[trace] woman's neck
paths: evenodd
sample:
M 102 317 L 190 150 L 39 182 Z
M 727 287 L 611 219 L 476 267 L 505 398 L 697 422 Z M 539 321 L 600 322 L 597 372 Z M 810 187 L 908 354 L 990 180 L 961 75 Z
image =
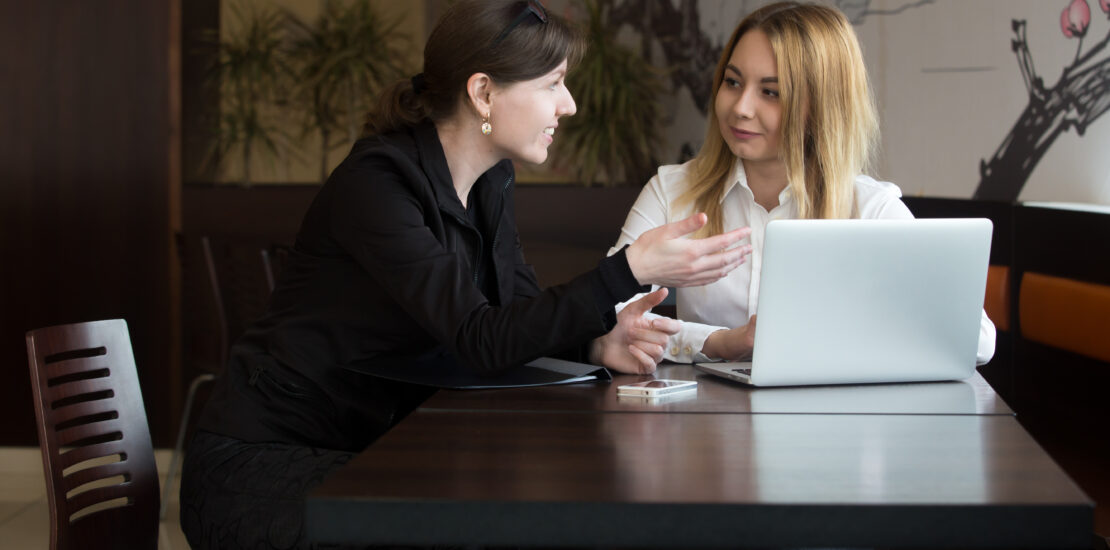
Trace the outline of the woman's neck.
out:
M 501 160 L 494 151 L 490 140 L 484 139 L 475 124 L 467 125 L 456 119 L 449 119 L 435 124 L 451 176 L 453 185 L 463 206 L 467 207 L 467 199 L 471 189 L 479 177 Z
M 741 159 L 749 187 L 752 191 L 756 202 L 768 212 L 779 205 L 779 196 L 788 184 L 785 166 L 781 160 L 761 161 L 751 161 Z

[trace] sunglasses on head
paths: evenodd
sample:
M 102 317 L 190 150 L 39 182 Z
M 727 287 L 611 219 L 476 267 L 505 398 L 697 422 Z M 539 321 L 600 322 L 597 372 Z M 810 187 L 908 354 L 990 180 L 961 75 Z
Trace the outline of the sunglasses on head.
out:
M 504 40 L 510 34 L 512 30 L 530 17 L 535 16 L 541 24 L 547 23 L 548 19 L 546 10 L 539 0 L 528 0 L 523 11 L 515 17 L 513 21 L 497 36 L 493 43 L 495 46 Z

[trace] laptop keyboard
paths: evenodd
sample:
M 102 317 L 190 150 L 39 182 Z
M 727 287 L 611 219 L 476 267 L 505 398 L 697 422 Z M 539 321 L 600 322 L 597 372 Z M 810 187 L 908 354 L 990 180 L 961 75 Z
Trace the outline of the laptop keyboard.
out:
M 750 376 L 751 376 L 751 370 L 753 370 L 749 367 L 750 368 L 736 368 L 732 369 L 732 371 L 743 375 Z

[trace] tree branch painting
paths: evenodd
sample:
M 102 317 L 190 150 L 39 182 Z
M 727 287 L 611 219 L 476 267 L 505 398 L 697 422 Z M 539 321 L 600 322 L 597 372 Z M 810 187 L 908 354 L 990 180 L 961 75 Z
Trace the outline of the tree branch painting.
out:
M 1110 55 L 1105 55 L 1110 36 L 1110 31 L 1084 52 L 1083 43 L 1090 23 L 1091 13 L 1087 0 L 1071 0 L 1061 14 L 1061 31 L 1067 39 L 1076 39 L 1078 43 L 1074 59 L 1063 70 L 1057 82 L 1047 87 L 1034 68 L 1026 35 L 1026 20 L 1014 20 L 1011 25 L 1015 36 L 1010 45 L 1017 58 L 1030 101 L 991 159 L 980 161 L 980 181 L 973 195 L 975 199 L 1011 202 L 1017 201 L 1033 170 L 1060 135 L 1074 129 L 1078 136 L 1083 136 L 1087 128 L 1110 108 Z M 1099 9 L 1110 17 L 1110 0 L 1098 0 Z
M 917 0 L 909 1 L 897 7 L 886 9 L 871 9 L 871 0 L 837 0 L 833 3 L 843 12 L 854 25 L 861 25 L 869 15 L 898 15 L 909 9 L 931 4 L 936 0 Z

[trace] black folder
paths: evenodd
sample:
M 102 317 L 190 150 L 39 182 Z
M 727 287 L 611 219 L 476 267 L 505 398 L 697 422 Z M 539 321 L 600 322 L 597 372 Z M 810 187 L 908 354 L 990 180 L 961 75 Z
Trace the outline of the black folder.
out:
M 601 381 L 610 382 L 612 377 L 608 370 L 599 366 L 546 357 L 542 357 L 525 364 L 494 375 L 479 375 L 460 365 L 450 356 L 439 355 L 429 358 L 396 359 L 389 361 L 375 361 L 373 365 L 358 366 L 352 369 L 365 374 L 402 382 L 447 389 L 482 389 L 527 387 Z

